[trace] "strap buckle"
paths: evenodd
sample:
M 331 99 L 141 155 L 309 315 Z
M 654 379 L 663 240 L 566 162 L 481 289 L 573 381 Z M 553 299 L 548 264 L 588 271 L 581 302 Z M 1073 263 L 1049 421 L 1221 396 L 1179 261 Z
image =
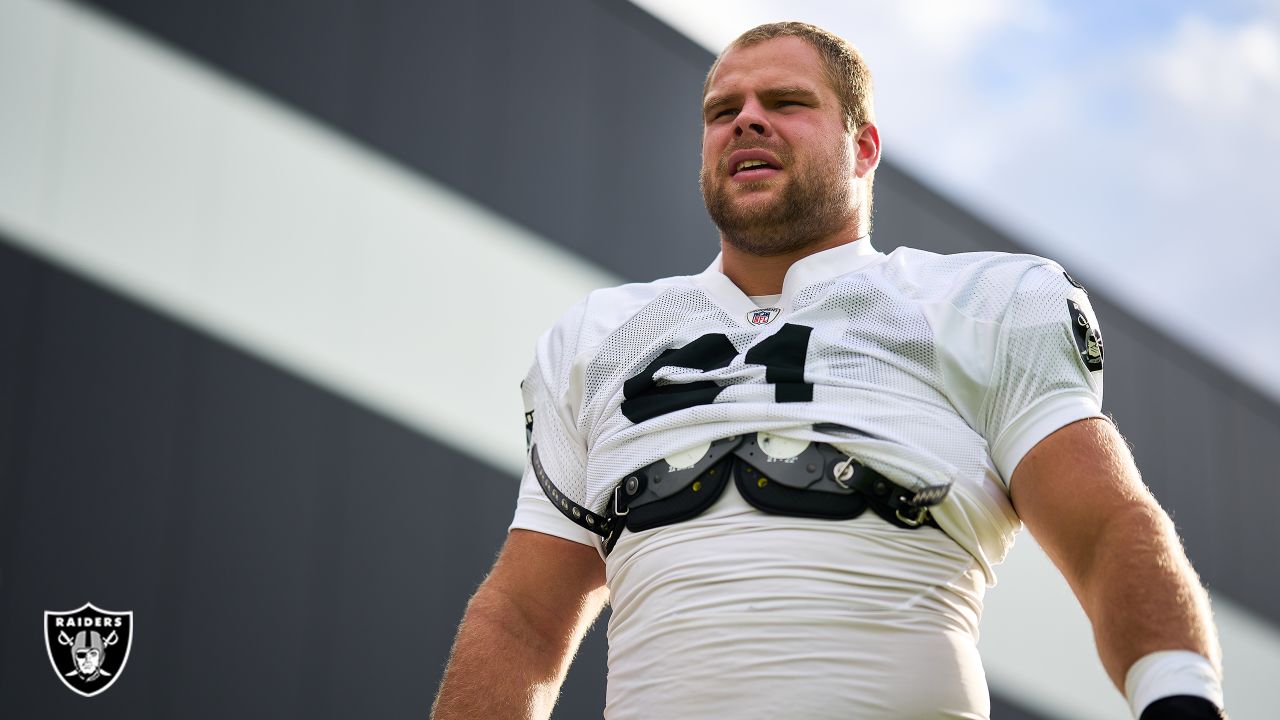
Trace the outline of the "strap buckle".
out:
M 945 484 L 926 487 L 914 493 L 905 503 L 905 509 L 908 514 L 904 514 L 904 506 L 895 507 L 895 515 L 897 519 L 913 528 L 918 527 L 928 521 L 929 511 L 931 507 L 940 503 L 947 495 L 950 489 L 950 485 Z
M 909 517 L 903 514 L 903 509 L 899 508 L 895 510 L 895 516 L 902 522 L 912 528 L 918 527 L 924 524 L 928 519 L 929 507 L 918 507 L 916 508 L 911 508 L 912 516 Z
M 613 493 L 612 510 L 612 516 L 620 518 L 628 515 L 630 511 L 629 507 L 624 510 L 620 509 L 620 496 L 622 492 L 622 483 L 616 486 Z

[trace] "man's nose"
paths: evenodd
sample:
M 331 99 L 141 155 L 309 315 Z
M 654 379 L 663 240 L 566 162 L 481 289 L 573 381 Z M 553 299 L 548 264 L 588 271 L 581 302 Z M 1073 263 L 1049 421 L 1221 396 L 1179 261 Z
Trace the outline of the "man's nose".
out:
M 768 120 L 759 105 L 752 103 L 747 103 L 739 112 L 735 118 L 734 137 L 740 137 L 751 134 L 763 136 L 767 136 L 772 134 Z

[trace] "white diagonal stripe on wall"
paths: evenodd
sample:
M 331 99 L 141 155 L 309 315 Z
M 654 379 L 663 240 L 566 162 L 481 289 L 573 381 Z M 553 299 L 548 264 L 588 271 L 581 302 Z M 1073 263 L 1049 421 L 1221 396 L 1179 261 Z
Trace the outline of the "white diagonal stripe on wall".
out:
M 515 474 L 523 463 L 523 411 L 518 390 L 538 334 L 589 289 L 615 283 L 614 278 L 424 177 L 414 175 L 232 81 L 174 55 L 131 31 L 72 4 L 28 0 L 0 0 L 0 112 L 4 112 L 0 143 L 0 222 L 28 248 L 440 438 Z
M 0 227 L 28 249 L 512 473 L 523 463 L 518 383 L 525 371 L 535 338 L 562 311 L 591 288 L 614 283 L 615 278 L 429 179 L 416 175 L 272 101 L 79 6 L 53 0 L 0 0 Z M 1000 571 L 1001 585 L 990 592 L 983 632 L 984 658 L 995 690 L 1051 718 L 1124 718 L 1126 706 L 1100 670 L 1086 621 L 1064 583 L 1026 536 Z M 1228 701 L 1236 717 L 1266 717 L 1269 711 L 1268 683 L 1280 674 L 1280 631 L 1219 596 L 1214 602 L 1226 649 Z

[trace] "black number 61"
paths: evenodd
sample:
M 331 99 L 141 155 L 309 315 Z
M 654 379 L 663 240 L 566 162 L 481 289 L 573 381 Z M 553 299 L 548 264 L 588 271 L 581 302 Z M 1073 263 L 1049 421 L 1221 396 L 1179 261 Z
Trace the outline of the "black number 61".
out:
M 704 335 L 682 347 L 665 350 L 642 371 L 624 382 L 624 399 L 620 409 L 628 419 L 637 423 L 671 412 L 713 402 L 724 387 L 711 380 L 657 385 L 654 375 L 664 367 L 690 368 L 705 371 L 727 367 L 740 353 L 724 333 L 713 333 Z M 745 352 L 745 364 L 761 365 L 766 368 L 766 382 L 775 385 L 775 401 L 780 402 L 810 402 L 813 396 L 813 385 L 804 381 L 804 370 L 812 327 L 795 324 L 784 324 L 777 332 L 754 345 Z

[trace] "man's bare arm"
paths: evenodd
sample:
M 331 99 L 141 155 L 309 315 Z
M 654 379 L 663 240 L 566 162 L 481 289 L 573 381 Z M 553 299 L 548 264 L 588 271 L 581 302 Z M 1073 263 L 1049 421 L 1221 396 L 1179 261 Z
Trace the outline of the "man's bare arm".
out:
M 541 533 L 518 529 L 512 530 L 494 566 L 467 606 L 431 715 L 434 720 L 452 720 L 482 718 L 529 719 L 549 717 L 567 670 L 582 638 L 607 601 L 603 562 L 594 548 Z
M 1095 418 L 1070 424 L 1045 438 L 1024 457 L 1013 474 L 1011 489 L 1013 505 L 1033 535 L 1066 578 L 1091 621 L 1099 655 L 1110 678 L 1123 693 L 1126 673 L 1133 663 L 1149 653 L 1164 650 L 1189 650 L 1208 658 L 1220 675 L 1220 650 L 1206 593 L 1184 552 L 1173 524 L 1142 482 L 1127 446 L 1111 423 Z

